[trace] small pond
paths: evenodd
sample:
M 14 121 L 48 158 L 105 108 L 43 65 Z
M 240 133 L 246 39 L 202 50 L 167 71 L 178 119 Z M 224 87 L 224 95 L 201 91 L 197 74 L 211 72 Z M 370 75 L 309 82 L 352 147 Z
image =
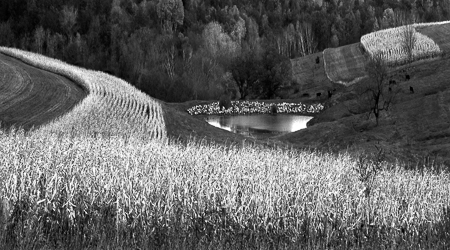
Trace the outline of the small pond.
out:
M 263 114 L 259 114 L 255 115 L 240 115 L 230 116 L 210 115 L 205 118 L 210 125 L 236 133 L 248 136 L 260 137 L 283 134 L 292 132 L 306 128 L 306 123 L 314 117 L 298 115 L 290 114 L 279 114 L 275 115 Z

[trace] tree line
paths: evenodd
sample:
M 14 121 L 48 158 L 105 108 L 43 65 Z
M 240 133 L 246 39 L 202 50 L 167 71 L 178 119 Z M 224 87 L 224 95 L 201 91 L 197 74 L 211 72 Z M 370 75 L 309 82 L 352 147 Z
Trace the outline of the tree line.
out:
M 269 0 L 262 1 L 250 0 L 38 0 L 0 0 L 0 45 L 20 48 L 57 58 L 79 66 L 107 72 L 122 78 L 152 96 L 167 101 L 184 101 L 196 99 L 216 99 L 225 93 L 240 98 L 275 98 L 277 89 L 290 84 L 289 59 L 314 53 L 329 47 L 335 47 L 358 42 L 362 35 L 381 29 L 403 25 L 412 22 L 442 21 L 450 19 L 450 1 L 430 0 Z

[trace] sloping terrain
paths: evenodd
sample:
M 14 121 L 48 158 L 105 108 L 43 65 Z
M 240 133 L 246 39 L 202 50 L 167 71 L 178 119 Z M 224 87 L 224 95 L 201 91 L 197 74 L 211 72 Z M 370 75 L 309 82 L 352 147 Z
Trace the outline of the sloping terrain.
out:
M 438 57 L 441 55 L 441 50 L 434 40 L 427 36 L 419 32 L 417 32 L 415 28 L 417 24 L 409 26 L 403 26 L 381 30 L 364 35 L 361 38 L 361 43 L 369 55 L 374 56 L 380 56 L 385 63 L 393 67 L 407 64 L 413 61 L 428 59 Z M 438 24 L 432 24 L 437 27 L 441 25 Z M 411 41 L 406 43 L 405 41 Z M 412 41 L 415 44 L 411 44 Z
M 415 161 L 431 157 L 450 164 L 449 126 L 449 90 L 448 77 L 450 73 L 450 64 L 448 56 L 428 61 L 421 61 L 399 68 L 393 68 L 390 72 L 390 78 L 395 79 L 400 90 L 394 106 L 389 112 L 383 113 L 378 127 L 374 127 L 374 121 L 365 119 L 365 113 L 356 113 L 350 109 L 358 100 L 357 83 L 350 86 L 335 94 L 327 102 L 328 109 L 313 119 L 307 129 L 283 136 L 270 139 L 272 143 L 285 144 L 299 148 L 323 149 L 338 152 L 369 150 L 374 150 L 374 144 L 384 148 L 391 160 Z M 123 91 L 113 90 L 109 83 L 116 81 L 111 77 L 88 71 L 81 71 L 79 77 L 86 80 L 96 94 L 86 100 L 72 112 L 70 117 L 56 123 L 63 129 L 69 129 L 82 121 L 103 120 L 98 125 L 86 122 L 81 128 L 91 128 L 96 126 L 100 130 L 113 131 L 109 128 L 116 127 L 115 131 L 127 131 L 131 128 L 140 127 L 135 132 L 140 133 L 149 129 L 157 131 L 152 133 L 173 138 L 187 138 L 191 136 L 201 139 L 205 138 L 221 142 L 237 142 L 253 140 L 210 126 L 203 120 L 189 116 L 185 110 L 196 102 L 181 104 L 163 104 L 142 95 L 138 101 L 134 95 L 140 96 L 142 92 L 127 96 L 120 96 Z M 291 61 L 293 68 L 293 76 L 306 93 L 312 93 L 336 86 L 326 78 L 322 52 L 303 58 L 299 58 Z M 349 75 L 362 68 L 361 57 L 356 44 L 334 50 L 346 63 L 341 71 L 336 66 L 336 71 L 345 72 Z M 441 40 L 438 46 L 445 46 L 445 40 Z M 415 93 L 410 93 L 410 87 L 414 87 Z M 89 82 L 95 78 L 95 84 Z M 368 80 L 363 78 L 361 84 Z M 298 97 L 303 96 L 300 90 Z M 405 79 L 406 74 L 410 80 Z M 437 35 L 439 30 L 434 30 Z
M 399 90 L 394 106 L 387 112 L 382 112 L 379 126 L 375 126 L 375 118 L 367 119 L 367 114 L 354 108 L 360 102 L 361 86 L 370 79 L 365 78 L 357 84 L 349 86 L 333 96 L 327 103 L 329 108 L 310 121 L 307 129 L 279 137 L 279 140 L 292 143 L 298 147 L 319 149 L 336 152 L 344 152 L 377 151 L 376 147 L 382 148 L 390 160 L 394 161 L 399 160 L 415 164 L 426 161 L 430 161 L 450 165 L 450 85 L 448 79 L 450 75 L 450 59 L 448 55 L 450 47 L 450 23 L 437 23 L 432 25 L 428 24 L 415 25 L 417 31 L 431 38 L 445 55 L 414 62 L 406 65 L 389 68 L 389 79 L 398 84 L 393 87 Z M 324 59 L 327 73 L 332 81 L 350 81 L 354 77 L 364 75 L 363 55 L 357 50 L 358 44 L 354 44 L 334 49 L 327 49 L 324 53 Z
M 331 81 L 342 84 L 348 86 L 357 82 L 366 76 L 365 68 L 365 58 L 361 50 L 361 43 L 352 44 L 340 47 L 327 49 L 323 52 L 324 57 L 325 69 L 327 75 Z
M 336 152 L 345 152 L 376 151 L 376 146 L 382 148 L 391 161 L 400 160 L 413 163 L 429 160 L 450 165 L 450 85 L 448 79 L 450 75 L 450 57 L 429 61 L 419 61 L 408 67 L 391 71 L 390 76 L 398 80 L 397 86 L 399 90 L 394 106 L 387 112 L 382 113 L 379 126 L 375 127 L 375 118 L 367 119 L 367 113 L 357 113 L 352 109 L 358 101 L 358 91 L 355 85 L 350 87 L 344 92 L 333 97 L 329 102 L 335 104 L 309 122 L 310 126 L 306 129 L 283 136 L 277 139 L 292 143 L 300 147 L 313 148 Z M 404 79 L 405 71 L 411 76 L 409 81 Z M 414 93 L 410 93 L 410 87 L 414 88 Z M 368 80 L 364 79 L 361 84 Z
M 291 61 L 293 80 L 297 81 L 300 84 L 306 84 L 310 82 L 321 82 L 327 80 L 324 67 L 323 56 L 322 52 L 317 53 L 293 59 Z M 319 61 L 317 62 L 317 57 Z
M 26 129 L 44 124 L 62 115 L 70 110 L 86 96 L 86 90 L 76 83 L 63 76 L 47 71 L 41 70 L 20 61 L 4 54 L 0 53 L 0 71 L 1 75 L 0 82 L 0 121 L 2 127 L 9 127 L 13 125 L 22 127 Z
M 219 130 L 187 114 L 186 108 L 200 103 L 166 104 L 144 95 L 117 78 L 22 52 L 13 52 L 17 56 L 75 79 L 90 91 L 88 96 L 70 112 L 45 127 L 65 129 L 74 128 L 89 131 L 89 137 L 56 135 L 43 130 L 28 134 L 18 133 L 0 133 L 0 185 L 0 239 L 6 238 L 2 248 L 104 248 L 180 249 L 211 248 L 271 248 L 280 246 L 295 249 L 300 241 L 319 249 L 327 249 L 335 245 L 343 249 L 363 248 L 367 245 L 388 248 L 395 244 L 404 250 L 418 243 L 426 248 L 444 249 L 448 244 L 450 189 L 448 174 L 428 171 L 407 171 L 400 167 L 392 169 L 387 165 L 368 162 L 362 164 L 346 153 L 339 156 L 327 154 L 247 147 L 240 149 L 191 143 L 182 145 L 161 140 L 141 140 L 138 136 L 145 133 L 157 133 L 150 138 L 183 135 L 218 137 L 227 140 L 231 133 L 224 131 L 219 135 L 214 133 Z M 389 153 L 399 153 L 399 159 L 427 151 L 441 161 L 448 148 L 450 92 L 447 79 L 450 73 L 450 59 L 444 59 L 416 63 L 405 70 L 411 77 L 398 82 L 400 93 L 394 109 L 382 118 L 380 126 L 374 127 L 372 121 L 362 120 L 363 114 L 350 114 L 347 109 L 357 100 L 352 94 L 358 84 L 348 87 L 345 92 L 334 95 L 330 103 L 335 104 L 318 117 L 315 125 L 303 131 L 276 138 L 280 142 L 291 142 L 298 147 L 334 149 L 339 152 L 355 152 L 377 145 Z M 97 136 L 94 129 L 110 132 L 118 131 L 128 136 Z M 391 72 L 398 79 L 406 73 L 404 68 Z M 363 169 L 379 168 L 377 173 L 366 176 Z M 409 93 L 409 87 L 415 87 L 415 93 Z M 158 244 L 162 239 L 168 239 L 168 243 Z
M 449 53 L 450 51 L 450 41 L 449 37 L 450 31 L 450 23 L 445 23 L 447 24 L 434 25 L 417 27 L 416 30 L 421 33 L 429 37 L 436 42 L 439 46 L 444 52 Z
M 307 56 L 291 59 L 292 75 L 293 81 L 297 84 L 293 87 L 295 91 L 289 95 L 289 98 L 300 98 L 304 99 L 317 98 L 316 93 L 321 93 L 321 97 L 326 96 L 326 91 L 340 87 L 332 83 L 328 78 L 325 72 L 323 53 L 319 51 L 319 53 L 312 54 Z
M 104 73 L 85 69 L 70 65 L 58 60 L 32 53 L 11 48 L 0 47 L 0 52 L 9 55 L 44 71 L 48 70 L 64 76 L 83 86 L 90 93 L 79 104 L 75 106 L 71 112 L 67 112 L 60 117 L 53 120 L 45 126 L 40 127 L 38 131 L 55 133 L 68 132 L 74 135 L 89 135 L 93 134 L 133 136 L 139 137 L 143 139 L 151 139 L 155 138 L 162 139 L 166 139 L 166 130 L 160 101 L 152 98 L 138 90 L 126 82 L 120 79 Z M 15 81 L 7 83 L 10 85 L 15 85 Z M 45 85 L 41 89 L 45 90 Z
M 167 135 L 171 138 L 185 141 L 192 139 L 213 141 L 228 144 L 240 144 L 244 141 L 254 144 L 255 140 L 225 131 L 209 125 L 203 120 L 192 117 L 186 111 L 190 104 L 180 109 L 177 105 L 165 104 L 141 93 L 120 79 L 98 72 L 81 69 L 55 60 L 31 53 L 1 48 L 5 52 L 12 56 L 0 53 L 0 71 L 2 75 L 0 86 L 0 117 L 3 126 L 10 125 L 27 129 L 45 124 L 38 130 L 53 132 L 65 131 L 70 133 L 114 135 L 148 134 L 152 137 L 163 138 Z M 46 68 L 60 74 L 50 73 Z

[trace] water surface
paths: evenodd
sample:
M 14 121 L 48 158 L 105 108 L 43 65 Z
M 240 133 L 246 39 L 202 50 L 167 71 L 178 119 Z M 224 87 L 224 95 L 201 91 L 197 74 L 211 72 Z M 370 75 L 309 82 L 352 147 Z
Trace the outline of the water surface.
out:
M 248 136 L 275 135 L 289 133 L 306 128 L 306 124 L 312 117 L 308 116 L 289 114 L 279 114 L 275 115 L 261 114 L 255 115 L 244 115 L 230 116 L 210 115 L 205 118 L 209 124 L 222 129 Z

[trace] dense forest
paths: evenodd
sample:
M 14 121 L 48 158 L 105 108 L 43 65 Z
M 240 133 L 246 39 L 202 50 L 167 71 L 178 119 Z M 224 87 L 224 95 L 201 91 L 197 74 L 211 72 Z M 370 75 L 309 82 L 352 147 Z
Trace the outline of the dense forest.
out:
M 247 0 L 0 0 L 0 46 L 16 47 L 61 59 L 69 63 L 92 69 L 108 72 L 126 80 L 151 96 L 167 101 L 183 101 L 195 99 L 215 99 L 226 93 L 239 98 L 273 98 L 277 89 L 290 83 L 288 59 L 311 54 L 329 47 L 335 47 L 357 42 L 363 34 L 412 22 L 442 21 L 450 19 L 450 1 L 444 0 L 267 0 L 263 1 Z

